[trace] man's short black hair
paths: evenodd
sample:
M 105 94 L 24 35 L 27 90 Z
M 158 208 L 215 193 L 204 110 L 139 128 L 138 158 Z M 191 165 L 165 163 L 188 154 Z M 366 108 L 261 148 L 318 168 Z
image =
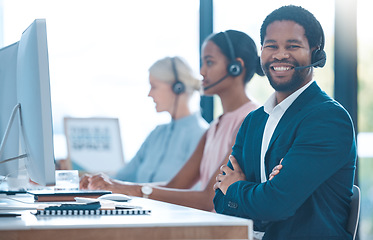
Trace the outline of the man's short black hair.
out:
M 293 21 L 302 26 L 305 30 L 305 34 L 309 44 L 310 48 L 319 46 L 322 51 L 324 47 L 324 34 L 321 25 L 311 12 L 299 6 L 290 5 L 284 6 L 279 8 L 275 10 L 266 17 L 260 29 L 261 45 L 263 45 L 264 39 L 266 35 L 267 26 L 276 21 L 280 21 L 285 20 Z

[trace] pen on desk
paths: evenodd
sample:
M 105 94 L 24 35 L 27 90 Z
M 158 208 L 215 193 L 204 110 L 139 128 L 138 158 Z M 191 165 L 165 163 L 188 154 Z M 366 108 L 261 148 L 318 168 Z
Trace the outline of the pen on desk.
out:
M 128 205 L 118 204 L 120 205 L 116 205 L 115 208 L 116 209 L 120 210 L 121 209 L 142 209 L 142 207 L 140 206 Z
M 0 217 L 16 217 L 21 216 L 21 214 L 15 213 L 0 213 Z

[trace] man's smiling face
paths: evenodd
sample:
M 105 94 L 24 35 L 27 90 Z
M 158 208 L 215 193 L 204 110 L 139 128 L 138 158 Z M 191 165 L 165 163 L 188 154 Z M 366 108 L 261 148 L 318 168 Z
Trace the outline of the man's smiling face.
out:
M 282 21 L 276 21 L 268 25 L 263 43 L 261 57 L 262 67 L 269 80 L 272 87 L 278 92 L 285 92 L 290 94 L 303 86 L 312 79 L 312 68 L 307 68 L 300 70 L 293 69 L 296 67 L 301 66 L 308 66 L 311 62 L 311 58 L 312 50 L 310 49 L 308 41 L 306 37 L 304 28 L 293 21 L 284 20 Z

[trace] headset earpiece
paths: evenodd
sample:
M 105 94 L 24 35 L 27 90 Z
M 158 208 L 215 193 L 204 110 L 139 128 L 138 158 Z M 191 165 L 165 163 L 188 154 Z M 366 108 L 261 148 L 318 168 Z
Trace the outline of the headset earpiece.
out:
M 324 33 L 321 26 L 319 22 L 318 22 L 321 33 L 321 41 L 319 47 L 320 48 L 315 49 L 312 53 L 311 59 L 311 63 L 314 64 L 314 67 L 320 67 L 320 68 L 324 67 L 324 66 L 326 62 L 326 53 L 324 50 L 325 42 L 325 38 Z
M 313 67 L 324 67 L 324 66 L 326 62 L 326 55 L 325 51 L 320 49 L 317 49 L 312 52 L 312 56 L 311 63 L 316 63 L 318 64 Z
M 231 61 L 231 62 L 228 66 L 228 73 L 233 76 L 239 76 L 241 73 L 242 66 L 240 62 L 235 60 L 236 61 Z
M 242 70 L 242 64 L 238 61 L 237 61 L 235 56 L 234 51 L 233 45 L 227 32 L 223 32 L 224 35 L 226 39 L 229 50 L 230 58 L 231 58 L 227 68 L 229 75 L 234 76 L 238 76 L 241 74 Z
M 181 94 L 181 93 L 185 92 L 185 84 L 183 82 L 179 81 L 178 75 L 175 62 L 175 58 L 171 58 L 172 69 L 174 74 L 175 80 L 175 81 L 172 86 L 172 91 L 177 95 Z
M 183 83 L 179 81 L 175 82 L 172 86 L 172 89 L 175 94 L 178 95 L 184 92 L 185 91 L 185 87 L 184 83 Z

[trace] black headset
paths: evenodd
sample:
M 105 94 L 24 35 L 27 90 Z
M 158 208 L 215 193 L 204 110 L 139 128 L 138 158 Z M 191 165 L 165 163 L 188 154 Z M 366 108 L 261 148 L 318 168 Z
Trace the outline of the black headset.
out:
M 227 43 L 229 50 L 230 58 L 231 58 L 227 68 L 228 74 L 232 76 L 237 76 L 241 74 L 242 70 L 242 66 L 240 62 L 236 60 L 236 59 L 232 42 L 227 32 L 224 31 L 223 33 L 227 42 Z
M 177 95 L 181 94 L 181 93 L 185 92 L 185 84 L 179 80 L 174 57 L 171 58 L 172 69 L 174 74 L 175 80 L 175 81 L 172 86 L 172 91 Z
M 312 53 L 311 60 L 312 65 L 315 67 L 320 67 L 320 68 L 324 67 L 324 66 L 326 62 L 326 54 L 324 50 L 325 41 L 324 32 L 322 31 L 321 24 L 320 26 L 322 34 L 321 39 L 321 43 L 319 48 L 314 50 Z

